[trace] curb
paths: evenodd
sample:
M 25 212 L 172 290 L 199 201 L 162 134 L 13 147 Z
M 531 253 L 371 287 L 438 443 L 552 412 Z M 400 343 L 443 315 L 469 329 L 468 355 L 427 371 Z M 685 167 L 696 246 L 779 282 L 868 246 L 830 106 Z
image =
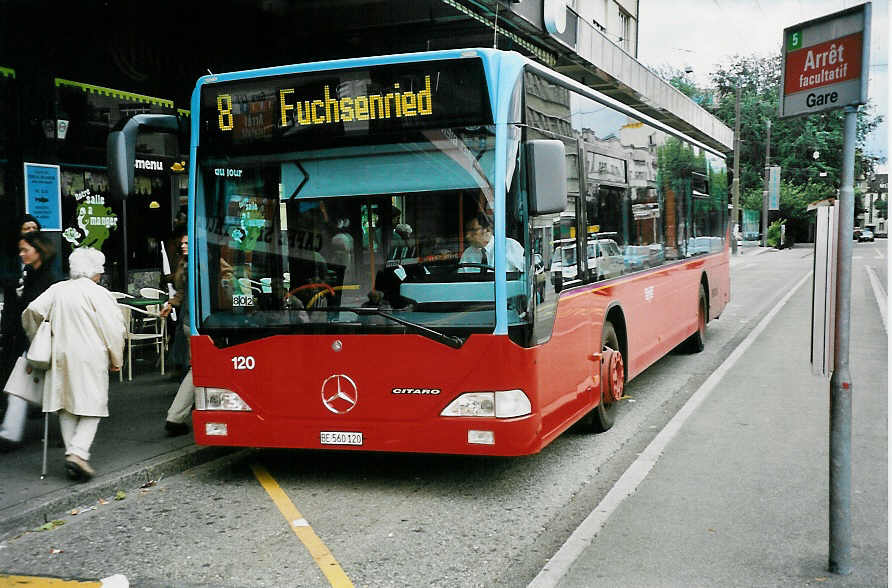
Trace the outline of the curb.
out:
M 89 482 L 61 488 L 41 497 L 39 505 L 30 505 L 21 503 L 9 506 L 0 511 L 0 540 L 6 540 L 14 533 L 26 531 L 43 523 L 45 518 L 61 514 L 65 511 L 85 504 L 95 502 L 97 498 L 114 494 L 117 490 L 137 487 L 151 480 L 158 480 L 164 476 L 182 473 L 187 470 L 241 450 L 241 448 L 214 446 L 194 446 L 178 449 L 140 463 L 100 476 Z

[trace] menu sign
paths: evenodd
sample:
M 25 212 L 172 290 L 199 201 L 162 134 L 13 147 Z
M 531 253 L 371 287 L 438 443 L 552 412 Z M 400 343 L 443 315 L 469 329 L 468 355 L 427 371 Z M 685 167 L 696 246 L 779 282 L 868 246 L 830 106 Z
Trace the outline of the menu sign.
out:
M 37 218 L 45 231 L 61 231 L 61 198 L 60 167 L 56 165 L 51 165 L 25 162 L 24 166 L 26 201 L 26 212 Z
M 867 78 L 869 55 L 870 3 L 859 6 L 787 28 L 784 32 L 784 65 L 781 88 L 780 117 L 786 117 L 815 113 L 847 106 L 864 104 L 867 100 Z

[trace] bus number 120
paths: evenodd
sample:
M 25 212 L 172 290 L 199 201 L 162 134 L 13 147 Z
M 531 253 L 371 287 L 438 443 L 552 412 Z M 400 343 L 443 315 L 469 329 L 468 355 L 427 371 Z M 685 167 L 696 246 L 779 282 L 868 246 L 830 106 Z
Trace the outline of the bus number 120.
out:
M 253 370 L 255 367 L 255 360 L 253 356 L 234 356 L 232 358 L 233 366 L 235 370 Z

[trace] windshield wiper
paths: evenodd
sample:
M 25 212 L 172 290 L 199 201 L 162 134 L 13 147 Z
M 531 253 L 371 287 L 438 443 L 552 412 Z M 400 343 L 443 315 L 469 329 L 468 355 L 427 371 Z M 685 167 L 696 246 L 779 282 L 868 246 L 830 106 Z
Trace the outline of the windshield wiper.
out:
M 419 334 L 437 342 L 444 344 L 452 348 L 457 349 L 461 348 L 464 342 L 460 337 L 449 335 L 429 328 L 423 325 L 397 317 L 376 307 L 325 307 L 318 310 L 336 311 L 344 311 L 353 312 L 359 315 L 375 315 L 380 316 L 402 325 L 413 328 Z

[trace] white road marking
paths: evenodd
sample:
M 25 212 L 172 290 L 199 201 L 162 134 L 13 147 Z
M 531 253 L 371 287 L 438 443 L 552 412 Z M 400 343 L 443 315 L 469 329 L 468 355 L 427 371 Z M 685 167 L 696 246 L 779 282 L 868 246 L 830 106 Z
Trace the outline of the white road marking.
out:
M 873 292 L 878 305 L 884 329 L 888 334 L 887 319 L 887 295 L 881 284 L 879 279 L 876 274 L 870 266 L 865 266 L 869 279 L 871 283 Z
M 659 459 L 666 447 L 700 405 L 705 401 L 721 380 L 772 321 L 775 316 L 811 275 L 809 271 L 793 287 L 765 316 L 752 331 L 734 350 L 729 356 L 708 378 L 630 466 L 602 500 L 548 562 L 528 586 L 528 588 L 550 588 L 557 585 L 576 560 L 592 542 L 612 514 L 627 496 L 632 495 Z

